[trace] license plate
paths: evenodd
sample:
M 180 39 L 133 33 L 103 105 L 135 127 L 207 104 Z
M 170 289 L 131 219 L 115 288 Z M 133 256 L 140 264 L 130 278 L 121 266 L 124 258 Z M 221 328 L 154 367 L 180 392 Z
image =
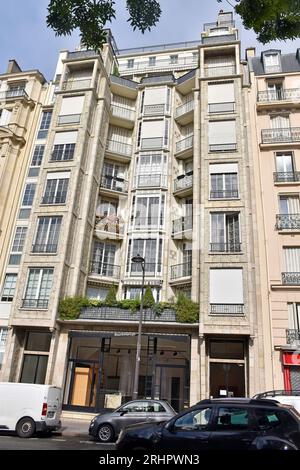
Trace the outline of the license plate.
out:
M 55 414 L 55 412 L 53 411 L 51 411 L 47 413 L 47 417 L 49 418 L 53 418 Z

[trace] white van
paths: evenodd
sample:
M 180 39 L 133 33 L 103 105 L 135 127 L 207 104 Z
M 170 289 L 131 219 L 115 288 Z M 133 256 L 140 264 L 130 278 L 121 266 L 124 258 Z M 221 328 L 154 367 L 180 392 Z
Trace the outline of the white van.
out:
M 290 405 L 292 405 L 298 412 L 300 415 L 300 391 L 295 391 L 277 390 L 274 390 L 262 393 L 261 393 L 252 398 L 266 399 L 270 399 L 275 400 L 283 404 Z
M 46 432 L 56 430 L 61 427 L 61 423 L 60 419 L 62 407 L 62 393 L 61 388 L 50 385 L 4 382 L 0 383 L 0 430 L 12 431 L 16 431 L 19 437 L 29 438 L 36 432 Z

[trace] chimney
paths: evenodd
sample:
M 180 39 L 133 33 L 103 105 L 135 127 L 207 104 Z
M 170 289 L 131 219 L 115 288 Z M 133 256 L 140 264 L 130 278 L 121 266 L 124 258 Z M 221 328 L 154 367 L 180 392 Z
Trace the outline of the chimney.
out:
M 12 60 L 9 60 L 7 69 L 6 73 L 8 74 L 13 73 L 17 73 L 22 72 L 22 71 L 15 59 L 10 59 Z
M 247 48 L 245 52 L 246 52 L 246 59 L 247 61 L 251 58 L 255 57 L 256 51 L 255 47 L 249 47 L 251 48 Z

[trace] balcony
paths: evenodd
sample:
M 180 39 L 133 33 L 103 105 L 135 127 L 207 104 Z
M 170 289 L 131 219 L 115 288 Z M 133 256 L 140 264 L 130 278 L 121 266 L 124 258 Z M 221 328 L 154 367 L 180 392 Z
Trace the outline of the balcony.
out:
M 186 158 L 192 155 L 193 153 L 193 135 L 191 135 L 177 142 L 176 143 L 175 154 L 177 158 Z
M 235 102 L 224 102 L 222 103 L 212 103 L 208 104 L 208 110 L 209 114 L 221 114 L 234 113 L 235 111 Z
M 279 104 L 286 106 L 287 102 L 291 102 L 294 108 L 298 100 L 298 106 L 300 106 L 300 88 L 296 88 L 292 89 L 272 90 L 267 90 L 258 92 L 257 101 L 257 105 L 260 107 L 264 106 L 269 107 L 275 104 L 277 108 Z
M 124 222 L 121 217 L 119 217 L 116 215 L 111 215 L 107 216 L 103 215 L 104 216 L 97 217 L 95 225 L 95 234 L 99 240 L 122 240 L 124 236 Z
M 144 105 L 143 110 L 143 115 L 146 116 L 156 116 L 163 115 L 167 112 L 167 108 L 165 104 L 153 104 L 149 105 Z
M 185 70 L 197 65 L 197 58 L 191 57 L 178 57 L 177 61 L 169 58 L 163 59 L 156 59 L 153 63 L 149 63 L 149 60 L 136 60 L 131 64 L 129 64 L 133 66 L 128 67 L 128 64 L 125 63 L 120 66 L 120 71 L 121 75 L 132 74 L 139 71 L 144 73 L 150 71 L 156 71 L 163 70 L 161 71 L 176 70 Z
M 210 314 L 213 315 L 244 315 L 244 304 L 210 304 Z
M 218 35 L 212 36 L 202 37 L 202 41 L 203 45 L 216 44 L 231 43 L 237 40 L 237 35 L 235 34 L 221 34 L 223 35 Z
M 297 286 L 300 285 L 300 272 L 283 272 L 282 275 L 282 284 L 285 285 L 293 285 Z
M 133 230 L 148 231 L 153 231 L 162 230 L 164 223 L 163 217 L 154 217 L 151 216 L 147 217 L 140 217 L 132 218 L 131 223 L 131 227 Z
M 132 109 L 121 106 L 112 103 L 111 108 L 111 117 L 110 121 L 112 125 L 124 127 L 128 129 L 132 129 L 134 127 L 135 115 L 135 111 Z
M 286 338 L 287 344 L 293 345 L 291 344 L 295 343 L 300 342 L 300 330 L 294 329 L 286 329 Z
M 58 245 L 56 244 L 35 244 L 33 245 L 32 246 L 32 253 L 47 254 L 56 254 Z
M 93 308 L 89 307 L 82 309 L 79 319 L 81 320 L 112 321 L 126 322 L 130 321 L 137 322 L 139 321 L 139 312 L 133 312 L 127 309 L 119 307 L 109 307 L 103 306 L 101 307 L 95 307 Z M 143 312 L 143 322 L 149 322 L 178 323 L 175 310 L 170 308 L 164 309 L 159 315 L 151 309 L 146 308 Z
M 154 188 L 167 187 L 167 175 L 157 174 L 153 173 L 155 174 L 143 175 L 137 175 L 135 178 L 135 188 Z
M 226 21 L 219 20 L 218 22 L 209 23 L 205 23 L 204 26 L 204 31 L 208 32 L 211 29 L 222 28 L 226 27 L 231 28 L 235 28 L 235 21 L 232 20 Z
M 0 93 L 0 100 L 12 99 L 25 97 L 26 98 L 28 99 L 29 98 L 27 92 L 26 93 L 25 89 L 17 89 L 15 90 L 9 90 L 1 92 Z
M 241 243 L 237 242 L 228 242 L 226 243 L 211 243 L 210 246 L 210 252 L 225 253 L 237 253 L 241 252 Z
M 172 281 L 178 280 L 184 278 L 191 277 L 192 273 L 192 263 L 193 262 L 189 261 L 184 263 L 176 265 L 171 266 L 171 270 L 170 279 Z
M 215 153 L 226 152 L 235 152 L 237 149 L 237 144 L 235 143 L 225 143 L 223 144 L 209 144 L 209 152 Z
M 151 138 L 145 138 L 141 139 L 141 144 L 140 146 L 141 150 L 147 150 L 162 149 L 164 145 L 164 141 L 163 137 L 153 137 Z
M 62 115 L 58 116 L 57 126 L 64 125 L 79 124 L 81 119 L 81 114 L 74 114 L 70 115 Z
M 263 129 L 261 132 L 262 140 L 261 144 L 278 144 L 287 143 L 300 142 L 300 127 L 295 127 L 291 128 L 287 128 L 269 129 Z
M 297 172 L 274 172 L 273 175 L 275 184 L 276 183 L 283 183 L 300 182 L 300 172 L 295 171 Z
M 117 177 L 109 175 L 104 175 L 101 177 L 100 188 L 109 191 L 121 193 L 127 193 L 128 191 L 128 181 L 126 181 L 122 178 Z
M 154 262 L 152 263 L 146 262 L 145 265 L 145 276 L 148 277 L 154 277 L 161 276 L 162 274 L 162 265 L 163 264 Z M 130 263 L 127 267 L 127 276 L 134 277 L 142 277 L 142 272 L 141 265 L 140 265 L 136 263 Z
M 238 190 L 211 190 L 210 193 L 210 199 L 237 199 L 239 198 L 239 194 Z
M 111 75 L 110 77 L 111 85 L 111 90 L 114 94 L 126 97 L 127 98 L 134 99 L 137 97 L 138 87 L 138 83 L 115 75 Z
M 101 276 L 106 277 L 117 279 L 119 279 L 120 275 L 120 266 L 112 264 L 101 262 L 96 261 L 92 261 L 90 265 L 90 274 L 93 275 Z
M 224 76 L 228 76 L 235 75 L 236 73 L 236 66 L 234 65 L 230 65 L 228 66 L 208 67 L 204 67 L 204 77 L 207 78 Z
M 189 174 L 191 175 L 182 175 L 178 177 L 177 178 L 174 182 L 174 193 L 176 196 L 183 197 L 192 194 L 193 190 L 193 174 Z
M 62 85 L 61 90 L 64 91 L 71 91 L 75 90 L 86 89 L 91 87 L 92 80 L 90 79 L 70 80 L 71 79 L 68 80 L 63 82 Z
M 48 309 L 49 299 L 40 299 L 26 298 L 22 300 L 22 308 L 26 309 Z
M 195 106 L 194 100 L 191 100 L 176 108 L 175 117 L 176 121 L 181 125 L 186 125 L 193 121 L 194 113 L 194 104 Z
M 193 227 L 193 217 L 194 216 L 190 215 L 188 216 L 184 216 L 172 221 L 172 236 L 177 239 L 189 238 L 190 240 L 191 236 L 191 232 Z M 190 233 L 185 233 L 188 232 Z
M 300 214 L 277 214 L 276 217 L 276 229 L 279 230 L 295 230 L 299 231 L 300 227 Z
M 117 156 L 119 160 L 128 162 L 131 158 L 132 154 L 132 145 L 114 140 L 108 140 L 106 146 L 106 152 L 111 154 Z

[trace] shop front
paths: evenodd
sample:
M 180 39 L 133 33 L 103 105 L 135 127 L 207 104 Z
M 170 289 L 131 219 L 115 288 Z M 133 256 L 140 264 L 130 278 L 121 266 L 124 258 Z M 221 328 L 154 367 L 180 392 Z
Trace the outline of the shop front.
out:
M 296 351 L 282 351 L 282 359 L 284 378 L 284 386 L 285 390 L 290 391 L 300 391 L 300 351 L 298 350 Z
M 69 331 L 68 364 L 65 383 L 64 396 L 64 409 L 96 412 L 106 409 L 112 409 L 132 399 L 133 385 L 136 355 L 137 334 L 132 332 L 93 332 Z M 138 398 L 144 398 L 165 399 L 178 411 L 189 405 L 190 361 L 190 336 L 186 334 L 143 334 L 138 393 Z

